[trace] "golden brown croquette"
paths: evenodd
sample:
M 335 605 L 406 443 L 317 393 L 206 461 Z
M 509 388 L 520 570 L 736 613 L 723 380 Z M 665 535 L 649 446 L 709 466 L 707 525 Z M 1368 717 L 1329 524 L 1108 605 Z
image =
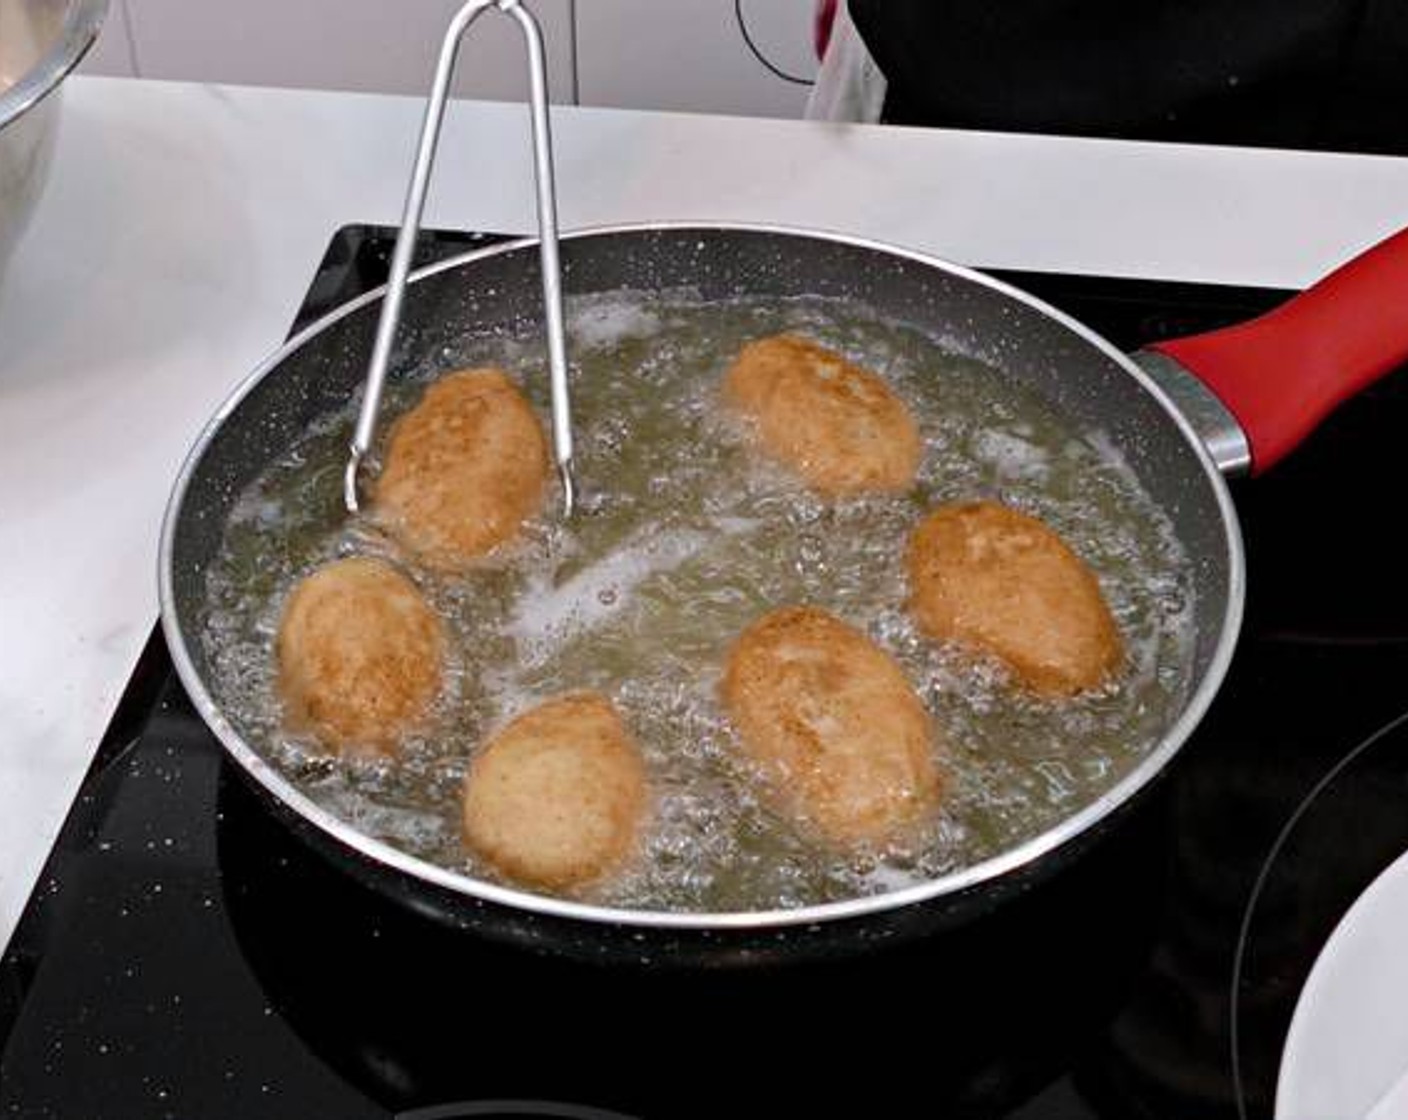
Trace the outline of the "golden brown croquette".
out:
M 582 692 L 551 699 L 523 713 L 497 732 L 474 758 L 464 784 L 463 830 L 469 846 L 508 878 L 551 890 L 569 890 L 602 878 L 621 867 L 635 848 L 646 805 L 646 775 L 641 755 L 611 701 L 598 693 Z
M 425 563 L 439 570 L 454 570 L 512 538 L 541 505 L 548 478 L 547 443 L 540 423 L 525 398 L 504 372 L 496 369 L 469 369 L 446 375 L 428 388 L 418 404 L 394 424 L 375 494 L 377 512 L 393 534 Z
M 834 847 L 887 843 L 936 807 L 942 784 L 935 758 L 935 737 L 930 718 L 899 666 L 867 637 L 826 612 L 812 607 L 788 607 L 768 613 L 737 638 L 728 656 L 722 687 L 723 700 L 745 752 L 764 769 L 770 800 L 812 828 Z
M 753 424 L 764 452 L 795 470 L 810 487 L 828 497 L 903 490 L 913 483 L 920 459 L 921 445 L 918 429 L 908 409 L 880 377 L 847 361 L 840 355 L 806 339 L 786 334 L 755 340 L 744 347 L 725 376 L 724 399 Z
M 285 603 L 276 641 L 277 685 L 289 728 L 311 734 L 329 748 L 346 753 L 394 753 L 403 733 L 423 720 L 442 683 L 445 641 L 441 624 L 412 582 L 388 564 L 377 559 L 352 558 L 333 561 L 300 581 Z
M 1041 695 L 1068 696 L 1098 685 L 1115 672 L 1122 660 L 1122 641 L 1093 571 L 1049 528 L 1039 520 L 992 501 L 949 504 L 934 511 L 917 526 L 910 539 L 907 561 L 911 610 L 925 634 L 983 650 L 1006 663 L 1020 682 Z

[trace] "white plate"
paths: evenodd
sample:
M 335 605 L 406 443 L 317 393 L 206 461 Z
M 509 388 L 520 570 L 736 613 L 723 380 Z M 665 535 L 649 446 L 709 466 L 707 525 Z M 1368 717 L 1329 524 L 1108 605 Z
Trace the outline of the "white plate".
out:
M 1364 891 L 1341 920 L 1318 957 L 1298 1001 L 1285 1044 L 1278 1080 L 1275 1114 L 1277 1120 L 1408 1120 L 1408 856 L 1405 852 Z

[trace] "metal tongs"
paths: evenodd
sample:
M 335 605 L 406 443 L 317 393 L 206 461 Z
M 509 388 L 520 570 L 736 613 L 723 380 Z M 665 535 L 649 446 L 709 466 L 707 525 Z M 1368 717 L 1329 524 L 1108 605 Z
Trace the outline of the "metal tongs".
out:
M 516 19 L 524 35 L 528 59 L 544 310 L 550 372 L 553 446 L 562 488 L 564 518 L 572 514 L 575 502 L 571 416 L 565 343 L 555 198 L 543 39 L 535 17 L 517 0 L 468 0 L 452 19 L 442 45 L 424 119 L 368 370 L 364 398 L 360 409 L 344 477 L 344 502 L 349 513 L 359 512 L 358 484 L 360 469 L 373 444 L 391 349 L 399 323 L 410 265 L 423 214 L 425 198 L 461 40 L 472 22 L 490 6 Z

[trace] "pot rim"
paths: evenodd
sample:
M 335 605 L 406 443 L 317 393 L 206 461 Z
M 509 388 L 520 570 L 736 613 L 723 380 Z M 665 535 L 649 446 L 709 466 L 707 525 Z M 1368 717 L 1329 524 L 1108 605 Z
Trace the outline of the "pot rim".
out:
M 1206 669 L 1178 717 L 1149 752 L 1108 790 L 1053 826 L 1007 850 L 971 866 L 898 890 L 809 906 L 753 911 L 663 911 L 604 906 L 546 896 L 482 880 L 427 862 L 363 834 L 304 795 L 244 740 L 209 693 L 189 654 L 177 615 L 173 564 L 176 527 L 187 490 L 210 442 L 248 393 L 288 357 L 338 321 L 382 297 L 386 286 L 364 293 L 308 326 L 271 354 L 237 386 L 204 427 L 180 470 L 164 515 L 158 564 L 162 626 L 177 673 L 197 710 L 230 755 L 252 779 L 302 819 L 372 861 L 468 898 L 553 917 L 603 924 L 682 931 L 754 930 L 812 925 L 876 914 L 940 898 L 998 879 L 1059 848 L 1107 818 L 1162 772 L 1201 720 L 1220 687 L 1231 661 L 1243 615 L 1246 573 L 1239 522 L 1225 481 L 1187 419 L 1131 358 L 1076 319 L 1009 284 L 926 253 L 842 233 L 760 223 L 683 221 L 621 224 L 587 228 L 562 235 L 565 241 L 633 233 L 742 232 L 828 241 L 901 257 L 994 289 L 1059 322 L 1116 363 L 1147 392 L 1172 419 L 1214 493 L 1222 521 L 1228 589 L 1218 640 Z M 450 257 L 412 273 L 410 283 L 490 257 L 537 248 L 537 238 L 526 237 Z
M 96 41 L 108 12 L 109 0 L 70 0 L 61 34 L 43 55 L 12 85 L 0 91 L 0 130 L 21 116 L 58 86 L 63 79 L 79 63 Z

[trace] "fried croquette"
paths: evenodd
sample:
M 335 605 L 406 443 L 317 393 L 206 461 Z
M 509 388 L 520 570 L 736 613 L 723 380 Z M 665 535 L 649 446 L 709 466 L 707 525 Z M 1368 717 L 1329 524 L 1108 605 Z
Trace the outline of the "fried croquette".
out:
M 452 571 L 515 536 L 523 521 L 540 508 L 548 479 L 548 448 L 540 422 L 521 393 L 500 369 L 471 369 L 449 374 L 429 387 L 418 404 L 395 423 L 375 493 L 379 515 L 399 540 L 429 566 Z
M 913 483 L 920 459 L 921 443 L 916 424 L 905 405 L 881 378 L 814 342 L 792 335 L 779 335 L 751 342 L 741 350 L 725 377 L 725 400 L 754 424 L 764 452 L 794 469 L 811 488 L 828 497 L 903 490 Z
M 342 753 L 395 753 L 401 735 L 424 719 L 441 686 L 445 644 L 442 624 L 412 582 L 385 562 L 365 557 L 336 560 L 301 580 L 285 603 L 276 641 L 277 685 L 289 728 L 311 734 L 326 746 Z
M 498 731 L 473 761 L 464 783 L 463 830 L 468 844 L 506 876 L 530 885 L 558 891 L 582 886 L 618 870 L 634 849 L 645 811 L 647 778 L 640 753 L 611 702 L 599 693 L 581 692 L 552 699 L 522 714 Z
M 1101 684 L 1122 662 L 1122 642 L 1095 575 L 1058 535 L 1039 520 L 989 500 L 943 506 L 920 523 L 911 536 L 907 559 L 911 610 L 923 631 L 932 637 L 978 648 L 1004 661 L 1022 684 L 1039 694 L 1067 697 Z
M 790 606 L 765 615 L 738 638 L 729 653 L 722 685 L 723 701 L 746 753 L 764 768 L 770 799 L 820 834 L 823 840 L 836 848 L 885 844 L 937 806 L 942 784 L 935 758 L 935 737 L 929 716 L 898 665 L 865 636 L 821 609 Z

